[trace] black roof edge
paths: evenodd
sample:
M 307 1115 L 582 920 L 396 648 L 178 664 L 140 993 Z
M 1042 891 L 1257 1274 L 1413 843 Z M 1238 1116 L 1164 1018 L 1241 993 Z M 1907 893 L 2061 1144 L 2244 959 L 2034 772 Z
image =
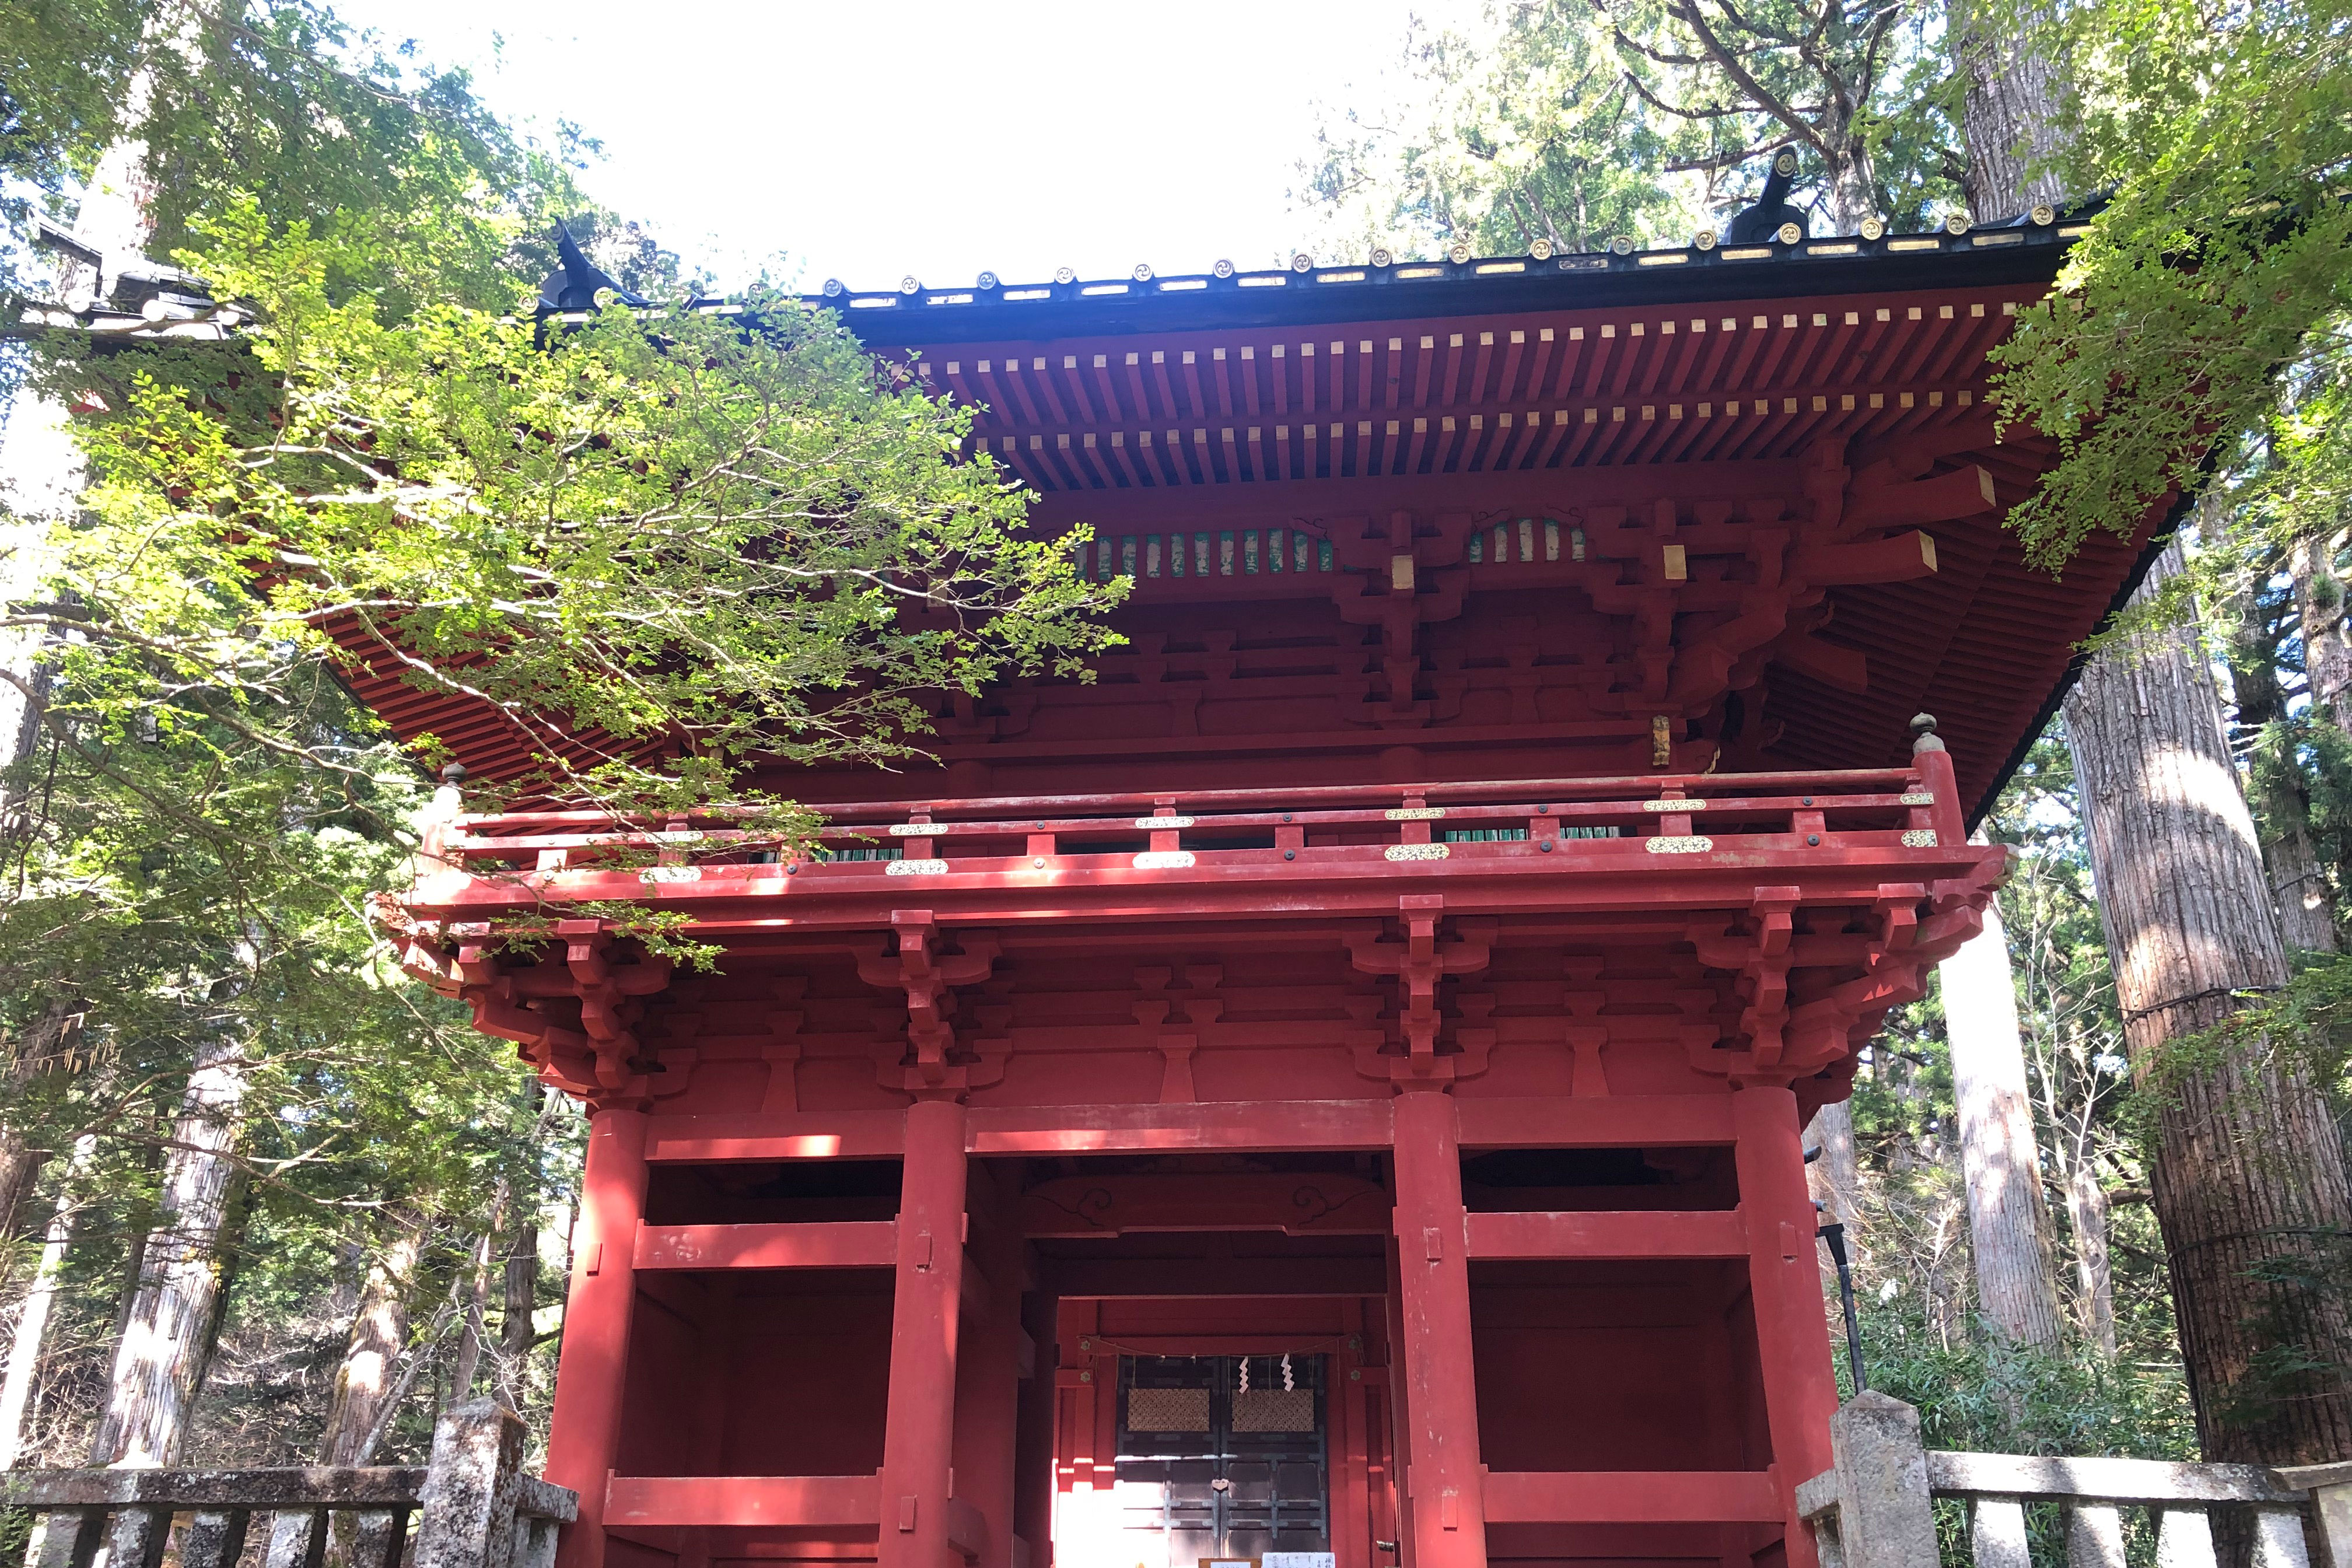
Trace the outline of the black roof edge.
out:
M 986 272 L 971 286 L 929 286 L 908 275 L 895 289 L 859 290 L 828 279 L 822 292 L 797 297 L 805 308 L 833 310 L 868 349 L 940 348 L 962 343 L 1452 317 L 1540 310 L 1599 309 L 2040 283 L 2054 279 L 2065 250 L 2105 202 L 2097 199 L 1973 226 L 1957 219 L 1928 234 L 1889 235 L 1874 220 L 1863 235 L 1782 237 L 1748 245 L 1727 244 L 1708 231 L 1686 246 L 1641 249 L 1623 238 L 1601 250 L 1558 255 L 1546 246 L 1521 256 L 1476 258 L 1461 248 L 1438 260 L 1391 259 L 1318 265 L 1302 254 L 1288 266 L 1244 270 L 1222 261 L 1212 273 L 1163 277 L 1140 265 L 1127 279 L 1087 280 L 1065 268 L 1051 282 L 1012 284 Z M 735 313 L 745 306 L 724 297 L 704 297 L 688 305 L 705 313 Z M 541 311 L 565 321 L 586 320 L 586 311 Z
M 995 290 L 919 289 L 910 293 L 851 292 L 806 298 L 805 303 L 833 309 L 868 348 L 939 347 L 957 343 L 1363 321 L 1551 310 L 1600 309 L 2048 282 L 2055 277 L 2077 225 L 2069 222 L 2025 228 L 2002 224 L 1951 235 L 1803 240 L 1785 245 L 1531 258 L 1316 268 L 1290 273 L 1002 287 Z M 1751 259 L 1726 259 L 1727 252 L 1769 251 Z M 1244 278 L 1281 278 L 1281 283 L 1250 287 Z M 1164 289 L 1168 283 L 1201 285 L 1181 292 Z M 1919 249 L 1889 249 L 1907 240 Z

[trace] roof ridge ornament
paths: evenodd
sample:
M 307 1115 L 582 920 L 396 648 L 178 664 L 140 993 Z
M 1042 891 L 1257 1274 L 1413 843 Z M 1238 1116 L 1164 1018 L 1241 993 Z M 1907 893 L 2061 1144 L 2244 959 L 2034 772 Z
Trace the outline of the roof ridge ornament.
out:
M 651 303 L 644 297 L 627 289 L 588 259 L 566 225 L 560 217 L 553 226 L 561 266 L 541 285 L 540 313 L 590 310 L 598 308 L 598 292 L 609 289 L 621 303 L 641 307 Z
M 1788 201 L 1798 171 L 1798 158 L 1793 150 L 1784 147 L 1776 153 L 1761 193 L 1755 204 L 1735 216 L 1727 228 L 1725 242 L 1734 245 L 1764 243 L 1777 237 L 1791 245 L 1810 233 L 1804 212 Z M 1793 237 L 1784 235 L 1790 226 L 1798 231 Z

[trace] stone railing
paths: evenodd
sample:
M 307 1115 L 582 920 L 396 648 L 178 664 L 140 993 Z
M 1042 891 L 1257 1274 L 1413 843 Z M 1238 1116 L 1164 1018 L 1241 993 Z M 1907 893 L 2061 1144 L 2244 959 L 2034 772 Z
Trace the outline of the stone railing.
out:
M 1915 1409 L 1881 1393 L 1866 1392 L 1846 1405 L 1832 1420 L 1833 1468 L 1799 1486 L 1798 1512 L 1812 1525 L 1823 1568 L 1937 1568 L 1938 1550 L 1934 1499 L 1954 1499 L 1967 1503 L 1967 1542 L 1975 1568 L 2029 1568 L 2027 1507 L 2035 1503 L 2057 1503 L 2063 1512 L 2068 1568 L 2125 1568 L 2124 1510 L 2145 1509 L 2154 1524 L 2158 1568 L 2216 1568 L 2212 1509 L 2242 1509 L 2251 1519 L 2252 1568 L 2352 1568 L 2352 1463 L 2283 1469 L 2250 1465 L 2170 1462 L 2108 1458 L 2052 1458 L 1927 1450 Z
M 103 1568 L 160 1568 L 169 1544 L 181 1568 L 235 1568 L 253 1542 L 263 1568 L 318 1568 L 331 1547 L 336 1563 L 354 1568 L 552 1568 L 559 1525 L 576 1517 L 577 1496 L 524 1472 L 525 1429 L 514 1415 L 486 1400 L 452 1410 L 437 1424 L 428 1466 L 228 1469 L 103 1469 L 0 1472 L 0 1506 L 29 1510 L 37 1516 L 25 1568 L 92 1568 L 103 1555 Z

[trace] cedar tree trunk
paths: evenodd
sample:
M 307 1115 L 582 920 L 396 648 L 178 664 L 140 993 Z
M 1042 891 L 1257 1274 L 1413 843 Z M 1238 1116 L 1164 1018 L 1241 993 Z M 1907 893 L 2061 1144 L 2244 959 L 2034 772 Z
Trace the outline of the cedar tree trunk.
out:
M 224 1033 L 205 1036 L 164 1160 L 156 1224 L 145 1241 L 112 1368 L 109 1399 L 92 1442 L 91 1464 L 150 1468 L 177 1463 L 186 1444 L 191 1405 L 204 1375 L 221 1280 L 220 1240 L 238 1173 L 233 1155 L 247 1079 L 242 1047 Z
M 2144 1090 L 2158 1097 L 2158 1135 L 2151 1180 L 2202 1449 L 2209 1459 L 2291 1465 L 2352 1455 L 2352 1302 L 2336 1275 L 2352 1219 L 2343 1152 L 2326 1101 L 2284 1043 L 2241 1037 L 2200 1051 L 2167 1048 L 2230 1018 L 2246 991 L 2279 987 L 2288 977 L 2287 960 L 2252 821 L 2227 749 L 2214 674 L 2190 627 L 2126 638 L 2095 658 L 2063 703 L 2128 1051 Z M 2177 542 L 2149 574 L 2142 597 L 2183 568 Z
M 398 1230 L 367 1270 L 350 1330 L 345 1354 L 337 1375 L 317 1462 L 324 1467 L 365 1464 L 361 1452 L 377 1425 L 393 1384 L 393 1373 L 405 1346 L 408 1322 L 406 1298 L 425 1237 L 427 1221 L 420 1211 L 402 1218 Z
M 1973 220 L 1979 225 L 2003 221 L 2042 204 L 2058 205 L 2067 195 L 2048 163 L 2066 146 L 2068 120 L 2063 77 L 2057 63 L 2023 46 L 2015 30 L 1981 0 L 1958 0 L 1947 16 L 1956 67 L 1963 83 L 1962 128 L 1967 154 L 1962 183 Z
M 1980 1313 L 2002 1338 L 2046 1348 L 2059 1342 L 2061 1321 L 2032 1104 L 2005 933 L 1997 906 L 1987 906 L 1982 931 L 1939 966 L 1956 1100 L 1960 1158 Z
M 2080 1313 L 2085 1331 L 2095 1339 L 2104 1353 L 2111 1357 L 2118 1352 L 2109 1252 L 2109 1208 L 2107 1196 L 2091 1160 L 2085 1157 L 2068 1174 L 2066 1192 L 2070 1220 L 2074 1231 Z
M 97 1135 L 85 1133 L 76 1140 L 65 1181 L 58 1195 L 30 1287 L 21 1303 L 6 1362 L 5 1378 L 0 1378 L 0 1470 L 14 1468 L 24 1446 L 26 1415 L 71 1233 L 78 1199 L 76 1188 L 96 1156 Z
M 1860 1190 L 1858 1159 L 1854 1140 L 1850 1100 L 1822 1104 L 1805 1131 L 1807 1149 L 1817 1148 L 1822 1152 L 1811 1166 L 1812 1195 L 1824 1205 L 1823 1221 L 1843 1224 L 1850 1238 L 1857 1232 Z

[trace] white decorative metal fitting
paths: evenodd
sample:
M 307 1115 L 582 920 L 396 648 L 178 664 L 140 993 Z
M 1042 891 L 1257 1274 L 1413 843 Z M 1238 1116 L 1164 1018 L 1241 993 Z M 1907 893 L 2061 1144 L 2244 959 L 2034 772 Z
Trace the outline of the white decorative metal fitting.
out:
M 930 823 L 918 824 L 902 824 L 891 825 L 888 830 L 891 836 L 902 837 L 928 837 L 940 836 L 948 830 L 948 825 Z
M 657 884 L 691 882 L 700 880 L 702 874 L 700 868 L 674 866 L 657 866 L 644 868 L 638 873 L 641 880 Z
M 1133 858 L 1132 864 L 1136 869 L 1182 869 L 1194 868 L 1195 858 L 1191 851 L 1178 850 L 1174 851 L 1149 851 L 1138 854 Z
M 688 828 L 661 830 L 650 836 L 661 842 L 676 844 L 699 843 L 706 837 L 702 831 Z
M 1908 806 L 1923 806 L 1934 805 L 1936 797 L 1932 793 L 1920 792 L 1902 794 L 1898 798 L 1898 804 Z
M 1937 831 L 1932 829 L 1912 829 L 1904 831 L 1901 835 L 1901 844 L 1906 847 L 1939 847 L 1939 838 Z
M 1643 801 L 1643 810 L 1653 813 L 1685 813 L 1704 810 L 1708 803 L 1702 799 L 1686 799 L 1663 800 Z
M 1189 816 L 1147 816 L 1135 818 L 1135 826 L 1141 828 L 1165 830 L 1187 828 L 1195 826 L 1195 818 Z
M 950 869 L 949 863 L 942 859 L 900 859 L 886 863 L 886 875 L 894 877 L 946 875 Z
M 1440 806 L 1389 808 L 1385 813 L 1386 819 L 1391 821 L 1419 821 L 1442 819 L 1445 815 L 1445 809 Z
M 1654 854 L 1684 854 L 1710 852 L 1713 847 L 1712 839 L 1704 836 L 1654 836 L 1644 840 L 1646 851 Z
M 1391 845 L 1384 849 L 1384 858 L 1392 862 L 1439 860 L 1449 858 L 1450 847 L 1446 843 L 1435 843 Z

